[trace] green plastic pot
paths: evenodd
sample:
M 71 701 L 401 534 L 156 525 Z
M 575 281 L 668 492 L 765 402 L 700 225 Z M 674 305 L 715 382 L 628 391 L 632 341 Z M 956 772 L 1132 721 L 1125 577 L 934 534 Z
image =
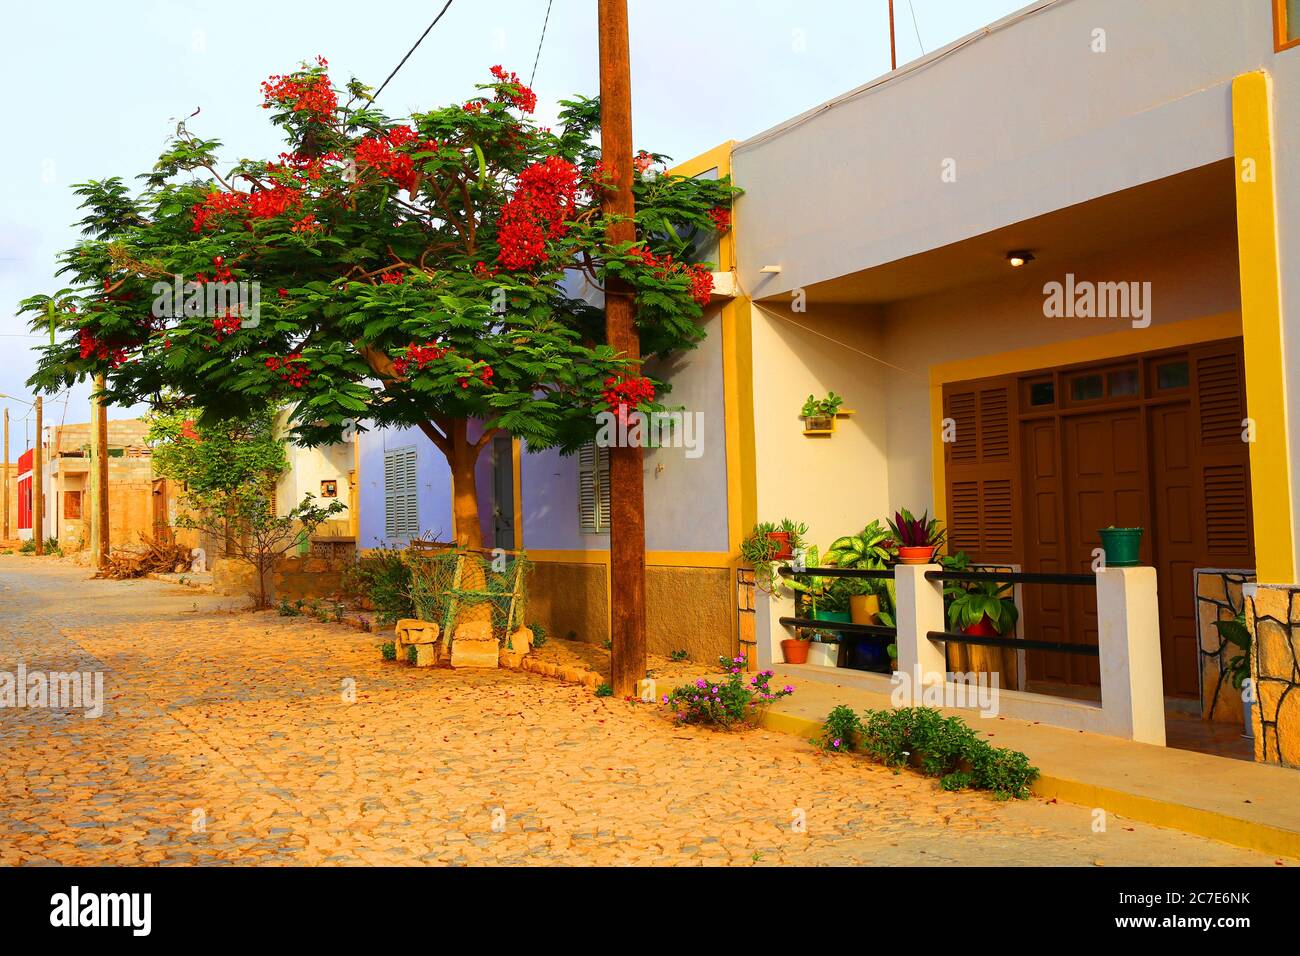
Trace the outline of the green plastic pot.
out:
M 1140 545 L 1144 528 L 1113 528 L 1099 529 L 1107 567 L 1128 567 L 1138 565 Z
M 814 612 L 813 619 L 823 621 L 830 621 L 844 623 L 851 623 L 851 616 L 850 612 L 836 612 L 824 611 L 820 609 Z

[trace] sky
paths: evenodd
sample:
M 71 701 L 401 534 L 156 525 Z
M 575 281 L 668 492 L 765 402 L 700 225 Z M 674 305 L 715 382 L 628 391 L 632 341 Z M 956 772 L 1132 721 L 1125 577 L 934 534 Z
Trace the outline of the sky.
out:
M 57 254 L 78 239 L 75 183 L 118 175 L 129 181 L 152 165 L 178 120 L 200 110 L 188 123 L 192 132 L 224 142 L 223 161 L 278 155 L 282 147 L 259 105 L 259 82 L 318 54 L 327 57 L 336 86 L 354 76 L 377 88 L 432 20 L 445 0 L 357 0 L 180 2 L 173 0 L 51 0 L 22 4 L 7 0 L 0 77 L 9 94 L 6 148 L 0 150 L 0 396 L 11 418 L 10 455 L 15 458 L 34 438 L 27 385 L 41 340 L 16 314 L 20 298 L 58 290 Z M 887 0 L 629 0 L 635 146 L 686 160 L 729 139 L 744 139 L 889 71 Z M 538 117 L 554 117 L 560 98 L 598 92 L 596 0 L 553 0 L 538 58 L 547 0 L 453 0 L 452 6 L 383 92 L 378 103 L 392 118 L 467 98 L 495 63 L 529 78 L 537 58 Z M 1024 7 L 1029 0 L 894 0 L 899 66 Z M 45 399 L 45 424 L 89 420 L 88 383 Z M 132 410 L 113 409 L 110 418 L 126 417 Z

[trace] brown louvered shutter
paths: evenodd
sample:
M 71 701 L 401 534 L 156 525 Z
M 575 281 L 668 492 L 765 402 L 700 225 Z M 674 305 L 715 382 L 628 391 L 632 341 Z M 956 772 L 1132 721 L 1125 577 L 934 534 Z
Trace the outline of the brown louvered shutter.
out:
M 1219 567 L 1254 567 L 1253 517 L 1251 511 L 1249 445 L 1243 438 L 1247 414 L 1244 383 L 1244 363 L 1239 339 L 1198 346 L 1189 355 L 1192 375 L 1195 430 L 1204 499 L 1204 528 L 1207 556 Z
M 981 563 L 1021 561 L 1017 514 L 1018 492 L 1016 434 L 1016 381 L 1010 377 L 944 385 L 944 416 L 955 431 L 954 441 L 944 443 L 949 543 L 949 552 L 965 551 Z

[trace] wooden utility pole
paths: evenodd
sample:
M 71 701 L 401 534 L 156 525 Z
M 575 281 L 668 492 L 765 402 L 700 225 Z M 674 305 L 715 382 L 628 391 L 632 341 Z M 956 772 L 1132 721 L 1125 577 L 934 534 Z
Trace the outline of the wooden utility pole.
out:
M 641 448 L 610 448 L 610 495 L 611 687 L 619 698 L 636 693 L 636 684 L 646 675 L 645 598 L 645 542 L 643 464 Z M 601 155 L 604 171 L 611 184 L 604 197 L 604 212 L 620 218 L 608 228 L 607 237 L 611 244 L 636 240 L 632 186 L 632 131 L 627 0 L 598 0 L 601 116 Z M 617 353 L 637 362 L 640 358 L 639 338 L 635 324 L 633 292 L 625 282 L 613 279 L 606 283 L 605 302 L 607 340 Z
M 43 422 L 43 398 L 38 395 L 35 400 L 35 427 L 36 435 L 34 444 L 32 482 L 32 530 L 36 556 L 44 554 L 43 522 L 44 512 L 43 485 L 43 451 L 42 444 Z
M 9 519 L 10 503 L 10 468 L 9 445 L 10 438 L 9 431 L 9 414 L 7 406 L 3 412 L 4 469 L 3 474 L 3 534 L 0 534 L 0 540 L 10 541 L 11 531 Z
M 889 27 L 890 39 L 891 65 L 891 71 L 897 69 L 896 55 L 895 32 L 895 21 L 893 0 L 888 0 Z
M 106 386 L 104 374 L 98 374 L 95 379 L 96 392 L 92 399 L 92 418 L 93 422 L 92 455 L 94 469 L 92 498 L 93 502 L 91 536 L 93 565 L 98 568 L 106 567 L 109 550 L 109 517 L 107 407 L 100 395 Z

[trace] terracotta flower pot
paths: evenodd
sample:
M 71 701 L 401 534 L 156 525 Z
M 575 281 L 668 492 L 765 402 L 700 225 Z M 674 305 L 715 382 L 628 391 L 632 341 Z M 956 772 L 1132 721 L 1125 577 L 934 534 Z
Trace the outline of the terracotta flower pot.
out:
M 784 639 L 781 643 L 785 664 L 801 664 L 806 663 L 809 652 L 809 642 L 797 639 Z
M 879 596 L 874 594 L 866 595 L 851 595 L 849 598 L 851 622 L 855 624 L 873 625 L 877 623 L 879 610 Z
M 793 556 L 791 548 L 790 532 L 768 532 L 767 537 L 777 545 L 777 552 L 772 556 L 776 560 L 790 560 Z
M 905 546 L 898 549 L 900 563 L 907 565 L 921 565 L 931 563 L 933 557 L 936 550 L 935 546 Z

